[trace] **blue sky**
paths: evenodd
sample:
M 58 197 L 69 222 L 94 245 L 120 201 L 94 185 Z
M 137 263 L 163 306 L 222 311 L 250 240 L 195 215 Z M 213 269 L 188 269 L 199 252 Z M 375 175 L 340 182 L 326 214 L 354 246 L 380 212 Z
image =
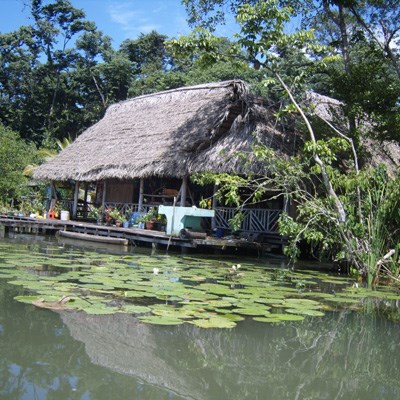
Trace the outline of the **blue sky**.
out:
M 123 40 L 129 38 L 135 38 L 141 33 L 146 33 L 155 30 L 170 37 L 176 37 L 183 34 L 188 34 L 190 30 L 186 22 L 186 12 L 180 0 L 71 0 L 71 3 L 77 8 L 82 8 L 85 12 L 88 19 L 94 21 L 99 29 L 113 38 L 114 47 L 118 47 Z M 25 24 L 29 24 L 29 12 L 23 3 L 29 3 L 29 0 L 0 0 L 0 32 L 4 33 L 12 31 Z M 223 35 L 230 36 L 234 33 L 228 26 L 217 32 Z

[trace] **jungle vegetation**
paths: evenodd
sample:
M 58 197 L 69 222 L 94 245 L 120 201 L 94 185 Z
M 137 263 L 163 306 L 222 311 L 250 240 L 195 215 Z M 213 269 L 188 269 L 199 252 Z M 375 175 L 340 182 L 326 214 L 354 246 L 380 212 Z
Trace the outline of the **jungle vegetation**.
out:
M 289 161 L 280 160 L 268 148 L 254 147 L 254 154 L 271 163 L 271 173 L 263 178 L 203 175 L 197 179 L 217 182 L 230 201 L 237 204 L 239 211 L 243 201 L 237 195 L 242 187 L 252 188 L 254 200 L 272 186 L 297 205 L 298 215 L 296 221 L 284 213 L 281 219 L 281 232 L 289 237 L 288 255 L 295 259 L 301 242 L 307 242 L 316 257 L 326 257 L 339 263 L 345 263 L 373 283 L 383 274 L 395 280 L 399 279 L 398 259 L 400 231 L 399 175 L 388 173 L 383 166 L 371 168 L 366 161 L 364 144 L 369 138 L 379 142 L 400 139 L 400 5 L 398 0 L 246 0 L 182 0 L 193 30 L 187 37 L 169 38 L 155 31 L 126 40 L 117 48 L 113 48 L 111 38 L 105 35 L 68 0 L 31 0 L 31 23 L 15 31 L 0 33 L 0 149 L 7 154 L 20 147 L 12 167 L 7 158 L 0 155 L 0 201 L 10 201 L 23 194 L 23 166 L 40 162 L 40 154 L 31 149 L 57 149 L 57 141 L 75 137 L 100 118 L 110 104 L 131 97 L 197 83 L 239 78 L 249 83 L 254 93 L 264 97 L 267 104 L 276 109 L 276 119 L 284 118 L 289 114 L 297 114 L 306 138 L 304 148 Z M 311 120 L 301 100 L 305 92 L 312 90 L 344 102 L 345 129 Z M 234 37 L 224 38 L 213 35 L 217 26 L 226 23 L 227 17 L 236 19 L 237 32 Z

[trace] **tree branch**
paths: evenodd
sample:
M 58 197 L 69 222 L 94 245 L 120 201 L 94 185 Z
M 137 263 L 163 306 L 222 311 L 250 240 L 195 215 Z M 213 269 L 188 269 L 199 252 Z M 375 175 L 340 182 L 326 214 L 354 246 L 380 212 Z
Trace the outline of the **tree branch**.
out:
M 344 223 L 346 220 L 346 214 L 342 203 L 334 190 L 329 177 L 326 171 L 326 166 L 315 151 L 313 156 L 315 163 L 320 166 L 324 185 L 328 195 L 332 197 L 334 201 L 335 208 L 339 216 L 340 223 Z M 310 135 L 310 136 L 315 148 L 316 144 L 316 140 L 314 132 L 312 127 L 307 117 L 303 111 L 294 98 L 290 90 L 282 79 L 279 74 L 275 73 L 277 78 L 287 93 L 295 107 L 300 114 L 306 125 Z

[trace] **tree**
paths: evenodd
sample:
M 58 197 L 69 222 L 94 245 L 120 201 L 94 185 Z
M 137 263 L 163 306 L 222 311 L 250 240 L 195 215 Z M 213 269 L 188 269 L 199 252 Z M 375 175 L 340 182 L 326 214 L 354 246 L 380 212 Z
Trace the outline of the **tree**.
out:
M 189 22 L 195 27 L 192 44 L 197 37 L 197 45 L 209 48 L 209 53 L 217 52 L 216 41 L 206 29 L 213 31 L 218 24 L 225 22 L 226 13 L 231 13 L 239 24 L 240 30 L 236 36 L 239 45 L 236 49 L 242 52 L 240 56 L 244 58 L 256 68 L 262 68 L 270 83 L 272 77 L 269 71 L 278 71 L 290 85 L 292 91 L 296 91 L 296 86 L 301 90 L 315 87 L 346 102 L 345 110 L 349 119 L 351 134 L 356 140 L 360 140 L 356 122 L 362 116 L 368 115 L 374 124 L 375 136 L 379 136 L 383 139 L 396 139 L 400 138 L 399 113 L 400 80 L 398 74 L 399 55 L 396 46 L 399 36 L 399 4 L 397 0 L 377 1 L 373 0 L 360 2 L 336 0 L 332 1 L 322 0 L 315 2 L 304 0 L 300 2 L 273 0 L 269 1 L 219 0 L 184 0 L 189 16 Z M 181 38 L 172 45 L 190 50 L 190 41 Z M 381 90 L 378 96 L 370 93 L 380 87 L 388 87 L 386 91 Z M 289 23 L 297 27 L 289 32 L 286 27 Z M 313 77 L 318 73 L 318 81 Z M 285 56 L 291 54 L 290 59 Z
M 229 2 L 241 26 L 235 56 L 244 58 L 257 69 L 264 69 L 264 83 L 269 84 L 278 81 L 290 102 L 285 110 L 298 113 L 305 124 L 308 139 L 303 150 L 288 162 L 277 157 L 271 149 L 259 145 L 254 148 L 254 154 L 268 165 L 268 174 L 255 178 L 232 177 L 228 175 L 205 177 L 219 183 L 222 193 L 228 194 L 228 199 L 241 206 L 238 194 L 241 188 L 251 189 L 250 201 L 258 198 L 268 190 L 279 190 L 278 196 L 290 198 L 297 206 L 297 216 L 296 221 L 283 212 L 280 222 L 280 231 L 289 237 L 288 255 L 295 258 L 298 254 L 299 241 L 305 240 L 322 254 L 329 255 L 331 260 L 346 261 L 371 283 L 378 277 L 382 265 L 390 261 L 393 269 L 385 269 L 396 278 L 399 272 L 397 247 L 400 237 L 397 227 L 400 222 L 399 206 L 400 178 L 391 179 L 382 168 L 370 169 L 366 167 L 360 170 L 358 164 L 359 157 L 354 139 L 359 139 L 355 124 L 355 117 L 365 113 L 366 104 L 362 104 L 361 91 L 375 86 L 381 72 L 380 65 L 388 66 L 376 52 L 368 55 L 378 57 L 382 64 L 367 66 L 360 55 L 367 52 L 368 47 L 364 41 L 357 48 L 354 35 L 350 36 L 351 18 L 346 1 L 328 2 L 324 0 L 319 4 L 325 12 L 324 16 L 330 23 L 329 27 L 339 40 L 335 49 L 330 42 L 321 47 L 316 41 L 306 44 L 310 39 L 315 39 L 314 33 L 300 30 L 289 34 L 284 31 L 285 25 L 297 12 L 289 1 L 282 5 L 277 1 Z M 354 83 L 357 73 L 356 68 L 368 70 L 369 82 L 354 88 L 348 96 L 353 96 L 353 102 L 349 104 L 350 131 L 343 133 L 326 120 L 324 141 L 317 137 L 306 111 L 296 99 L 298 92 L 300 99 L 309 80 L 301 81 L 313 70 L 331 71 L 331 84 L 340 73 Z M 179 51 L 190 51 L 208 48 L 208 60 L 212 54 L 216 60 L 220 57 L 217 44 L 218 40 L 201 27 L 189 37 L 172 41 L 171 45 Z M 191 6 L 192 15 L 199 19 L 201 26 L 221 21 L 223 15 L 220 10 L 209 20 L 200 17 L 217 8 L 226 3 L 218 0 L 189 0 L 185 3 Z M 370 110 L 369 117 L 382 118 L 382 110 L 375 103 Z M 338 164 L 339 156 L 347 162 Z M 293 68 L 294 62 L 304 63 Z M 340 57 L 335 56 L 335 50 L 339 50 Z M 394 97 L 391 93 L 386 104 Z M 302 57 L 307 51 L 309 59 Z M 281 76 L 282 70 L 285 75 L 285 81 Z M 374 93 L 367 97 L 373 99 Z
M 400 108 L 397 100 L 400 95 L 399 55 L 395 43 L 399 38 L 400 25 L 399 20 L 399 9 L 400 3 L 396 1 L 332 1 L 323 0 L 319 3 L 313 3 L 313 11 L 303 20 L 305 26 L 315 29 L 318 39 L 342 56 L 328 65 L 325 71 L 328 77 L 330 94 L 346 103 L 345 109 L 352 131 L 352 135 L 357 138 L 356 121 L 367 114 L 374 125 L 373 135 L 382 139 L 400 139 L 399 120 Z
M 22 138 L 35 142 L 40 147 L 56 147 L 56 139 L 61 140 L 69 136 L 76 136 L 99 119 L 111 103 L 126 99 L 129 85 L 132 77 L 132 63 L 120 53 L 111 48 L 111 39 L 98 31 L 94 23 L 86 20 L 84 12 L 73 7 L 69 1 L 63 0 L 46 1 L 42 0 L 31 0 L 32 25 L 21 28 L 15 32 L 0 35 L 0 120 L 3 124 L 20 133 Z
M 397 0 L 367 0 L 360 3 L 352 1 L 349 5 L 349 9 L 351 13 L 355 18 L 357 22 L 366 35 L 374 42 L 390 61 L 395 69 L 397 74 L 397 78 L 400 79 L 400 59 L 398 46 L 400 42 L 400 2 Z
M 26 165 L 36 161 L 36 147 L 32 144 L 28 144 L 20 138 L 18 134 L 0 125 L 0 202 L 12 202 L 28 191 L 26 185 L 27 179 L 23 174 L 23 170 Z
M 175 69 L 174 61 L 169 53 L 165 43 L 168 37 L 155 31 L 146 34 L 140 34 L 137 39 L 126 39 L 120 46 L 119 53 L 128 59 L 132 64 L 133 75 L 130 84 L 128 93 L 130 97 L 142 95 L 184 86 L 185 82 L 183 74 L 177 69 Z
M 132 39 L 128 39 L 123 42 L 120 47 L 120 52 L 126 56 L 135 66 L 135 72 L 138 74 L 145 74 L 151 71 L 164 71 L 169 67 L 170 60 L 165 47 L 165 43 L 167 36 L 160 34 L 154 30 L 147 34 L 140 34 L 138 38 L 133 40 Z
M 43 4 L 42 0 L 32 0 L 31 11 L 33 22 L 32 26 L 22 27 L 14 33 L 0 35 L 0 41 L 2 45 L 0 51 L 0 84 L 2 105 L 5 112 L 2 116 L 3 123 L 20 132 L 22 137 L 34 141 L 39 144 L 53 136 L 62 137 L 69 134 L 64 131 L 70 127 L 65 116 L 65 109 L 69 107 L 70 92 L 69 91 L 68 72 L 74 61 L 75 53 L 67 47 L 73 37 L 81 32 L 94 29 L 94 24 L 85 21 L 83 11 L 76 9 L 67 0 L 57 0 L 51 3 Z M 10 78 L 11 86 L 8 82 Z

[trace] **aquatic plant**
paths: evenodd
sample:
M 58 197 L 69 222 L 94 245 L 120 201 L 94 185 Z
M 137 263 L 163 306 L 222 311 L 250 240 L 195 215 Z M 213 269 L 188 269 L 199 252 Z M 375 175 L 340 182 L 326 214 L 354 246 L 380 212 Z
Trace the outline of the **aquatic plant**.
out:
M 80 310 L 89 314 L 106 314 L 123 313 L 135 315 L 143 323 L 172 325 L 190 323 L 202 328 L 231 328 L 245 318 L 251 318 L 260 323 L 276 323 L 288 321 L 300 321 L 306 318 L 323 316 L 325 312 L 350 306 L 362 310 L 363 300 L 368 297 L 393 301 L 400 298 L 396 293 L 373 291 L 352 287 L 354 281 L 348 278 L 321 274 L 311 271 L 296 272 L 256 265 L 248 262 L 237 264 L 200 258 L 157 255 L 151 257 L 139 254 L 115 255 L 79 251 L 72 248 L 63 253 L 63 249 L 47 248 L 46 253 L 34 248 L 26 249 L 26 258 L 21 248 L 17 254 L 8 250 L 7 244 L 0 242 L 0 279 L 6 279 L 9 283 L 23 287 L 29 292 L 17 297 L 18 301 L 26 302 L 44 308 L 57 309 L 61 311 Z M 298 288 L 298 282 L 302 282 L 302 287 Z

